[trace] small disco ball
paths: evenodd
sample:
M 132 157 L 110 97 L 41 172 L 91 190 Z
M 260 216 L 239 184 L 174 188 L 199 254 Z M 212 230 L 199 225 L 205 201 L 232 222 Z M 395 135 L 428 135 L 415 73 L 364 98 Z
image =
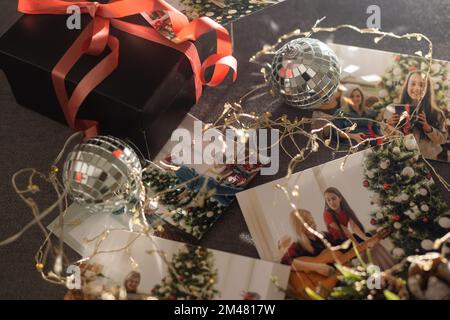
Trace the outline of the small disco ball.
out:
M 335 53 L 325 44 L 317 39 L 305 38 L 299 38 L 289 42 L 277 51 L 271 66 L 270 82 L 274 91 L 280 95 L 287 104 L 299 108 L 306 109 L 316 107 L 328 101 L 332 96 L 336 90 L 339 84 L 341 71 L 340 64 Z
M 141 174 L 142 167 L 138 157 L 134 150 L 122 140 L 109 136 L 97 136 L 79 144 L 70 152 L 64 165 L 63 176 L 64 185 L 68 188 L 68 192 L 75 202 L 86 208 L 89 212 L 109 212 L 115 214 L 120 214 L 125 212 L 139 201 Z

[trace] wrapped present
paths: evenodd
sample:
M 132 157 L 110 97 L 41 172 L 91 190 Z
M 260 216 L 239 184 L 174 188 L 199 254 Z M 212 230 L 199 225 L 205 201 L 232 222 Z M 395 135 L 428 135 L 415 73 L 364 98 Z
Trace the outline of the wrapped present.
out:
M 124 138 L 138 146 L 146 157 L 153 158 L 169 138 L 171 134 L 201 95 L 203 85 L 214 86 L 222 82 L 227 75 L 230 67 L 236 71 L 236 60 L 232 57 L 231 42 L 227 30 L 212 20 L 204 17 L 189 22 L 185 16 L 162 0 L 117 0 L 104 3 L 85 1 L 78 2 L 57 0 L 19 0 L 19 11 L 25 13 L 0 39 L 0 65 L 7 77 L 15 97 L 19 104 L 60 122 L 66 123 L 75 130 L 83 130 L 87 137 L 101 133 Z M 193 42 L 208 31 L 215 31 L 217 36 L 216 53 L 206 58 L 202 65 Z M 162 12 L 169 17 L 174 38 L 170 40 L 156 29 L 148 19 L 152 12 Z M 81 14 L 81 29 L 69 29 L 67 26 L 71 5 L 77 5 Z M 203 73 L 210 67 L 215 67 L 211 79 L 207 82 Z

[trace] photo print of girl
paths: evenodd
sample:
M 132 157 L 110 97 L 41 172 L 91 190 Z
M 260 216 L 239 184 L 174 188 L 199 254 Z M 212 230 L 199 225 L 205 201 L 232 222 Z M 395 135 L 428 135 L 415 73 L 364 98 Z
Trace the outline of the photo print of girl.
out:
M 448 61 L 433 60 L 430 67 L 423 57 L 335 44 L 331 44 L 343 66 L 339 87 L 334 96 L 329 102 L 318 107 L 313 113 L 312 129 L 316 129 L 323 139 L 330 139 L 334 146 L 344 150 L 348 149 L 350 144 L 354 145 L 369 138 L 370 143 L 364 143 L 361 147 L 375 146 L 387 141 L 380 137 L 402 134 L 414 134 L 422 154 L 427 159 L 450 162 L 450 66 Z M 330 120 L 339 130 L 347 129 L 346 134 L 327 126 Z M 353 124 L 355 130 L 349 131 Z M 335 99 L 340 96 L 339 104 Z
M 399 127 L 404 134 L 413 133 L 422 154 L 425 158 L 448 161 L 447 156 L 447 152 L 440 146 L 447 142 L 448 134 L 448 130 L 443 111 L 436 106 L 434 87 L 430 78 L 427 79 L 426 73 L 419 71 L 413 71 L 408 74 L 399 98 L 398 106 L 405 108 L 407 113 L 406 122 L 398 124 L 401 116 L 394 105 L 386 108 L 384 115 L 387 124 L 391 127 Z
M 306 287 L 315 288 L 319 286 L 318 293 L 324 296 L 337 284 L 336 272 L 333 266 L 337 258 L 341 263 L 346 264 L 357 257 L 353 245 L 347 249 L 333 250 L 329 249 L 325 243 L 335 247 L 350 239 L 354 245 L 362 244 L 366 245 L 365 249 L 357 249 L 364 260 L 368 261 L 366 250 L 370 251 L 371 262 L 382 270 L 387 270 L 396 264 L 394 260 L 379 241 L 386 236 L 373 235 L 365 231 L 364 227 L 338 188 L 330 187 L 324 191 L 325 206 L 323 214 L 323 218 L 327 231 L 319 231 L 313 216 L 310 211 L 303 209 L 294 210 L 290 212 L 289 219 L 291 226 L 295 233 L 295 237 L 285 236 L 278 240 L 278 247 L 283 253 L 280 263 L 292 266 L 289 281 L 289 292 L 297 297 L 307 298 Z M 305 222 L 309 227 L 308 229 L 304 224 Z

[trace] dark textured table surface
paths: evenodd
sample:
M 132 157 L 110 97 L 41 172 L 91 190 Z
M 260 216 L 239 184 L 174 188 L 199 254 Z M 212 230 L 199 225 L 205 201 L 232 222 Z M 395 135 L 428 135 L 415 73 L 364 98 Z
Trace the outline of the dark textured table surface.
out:
M 229 81 L 217 88 L 206 90 L 199 104 L 191 112 L 204 121 L 211 121 L 220 113 L 225 102 L 237 99 L 252 86 L 260 82 L 261 78 L 257 76 L 258 68 L 248 63 L 249 57 L 266 43 L 273 43 L 280 35 L 296 28 L 309 29 L 319 17 L 328 16 L 322 25 L 329 26 L 346 23 L 364 27 L 368 16 L 365 11 L 369 5 L 376 4 L 381 7 L 381 26 L 383 30 L 399 33 L 420 32 L 429 36 L 434 44 L 434 58 L 450 60 L 450 3 L 446 0 L 387 0 L 383 1 L 369 0 L 289 0 L 276 6 L 245 18 L 234 24 L 234 35 L 235 55 L 240 63 L 238 81 L 232 85 Z M 12 235 L 32 219 L 31 213 L 14 192 L 10 182 L 11 174 L 22 168 L 31 167 L 46 170 L 71 132 L 67 127 L 19 106 L 15 101 L 4 74 L 0 72 L 0 171 L 1 175 L 0 192 L 0 240 Z M 33 227 L 16 242 L 0 249 L 0 299 L 61 299 L 65 291 L 63 287 L 44 282 L 35 270 L 34 255 L 43 239 L 39 227 Z M 238 205 L 235 201 L 230 209 L 205 236 L 201 244 L 212 248 L 253 257 L 258 257 L 255 247 L 245 240 L 248 230 Z M 414 42 L 398 42 L 387 40 L 375 45 L 371 37 L 364 37 L 350 31 L 334 34 L 333 40 L 337 43 L 408 53 L 419 50 Z M 19 17 L 14 0 L 0 0 L 0 34 L 4 33 Z M 267 97 L 247 105 L 249 111 L 271 111 L 274 115 L 286 113 L 291 116 L 309 115 L 278 104 L 268 107 L 271 100 Z M 300 164 L 297 171 L 331 160 L 331 154 L 320 150 L 315 156 Z M 280 164 L 281 170 L 277 176 L 259 177 L 252 182 L 251 187 L 279 178 L 284 175 L 288 157 L 282 157 Z M 50 190 L 41 190 L 40 207 L 44 208 L 54 199 Z M 440 174 L 450 180 L 449 165 L 433 163 Z M 318 38 L 325 39 L 330 35 L 321 34 Z M 44 222 L 50 222 L 54 215 Z

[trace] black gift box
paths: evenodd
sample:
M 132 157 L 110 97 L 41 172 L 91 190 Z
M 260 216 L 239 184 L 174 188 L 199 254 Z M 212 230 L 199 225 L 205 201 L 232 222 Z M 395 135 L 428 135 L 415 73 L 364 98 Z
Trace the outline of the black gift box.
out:
M 153 158 L 170 137 L 171 133 L 178 125 L 195 102 L 195 84 L 191 66 L 187 58 L 177 50 L 134 36 L 111 27 L 110 32 L 120 40 L 119 65 L 115 71 L 90 93 L 79 109 L 77 119 L 97 120 L 99 124 L 100 134 L 108 134 L 132 141 L 146 157 Z M 82 30 L 69 30 L 66 26 L 67 15 L 25 15 L 0 38 L 0 65 L 7 77 L 15 97 L 19 104 L 60 122 L 66 123 L 63 113 L 56 96 L 51 78 L 51 71 L 78 36 Z M 109 51 L 107 48 L 101 56 L 83 56 L 66 77 L 66 87 L 70 96 L 76 85 L 88 71 L 98 63 Z M 83 15 L 83 27 L 89 22 L 89 17 Z

